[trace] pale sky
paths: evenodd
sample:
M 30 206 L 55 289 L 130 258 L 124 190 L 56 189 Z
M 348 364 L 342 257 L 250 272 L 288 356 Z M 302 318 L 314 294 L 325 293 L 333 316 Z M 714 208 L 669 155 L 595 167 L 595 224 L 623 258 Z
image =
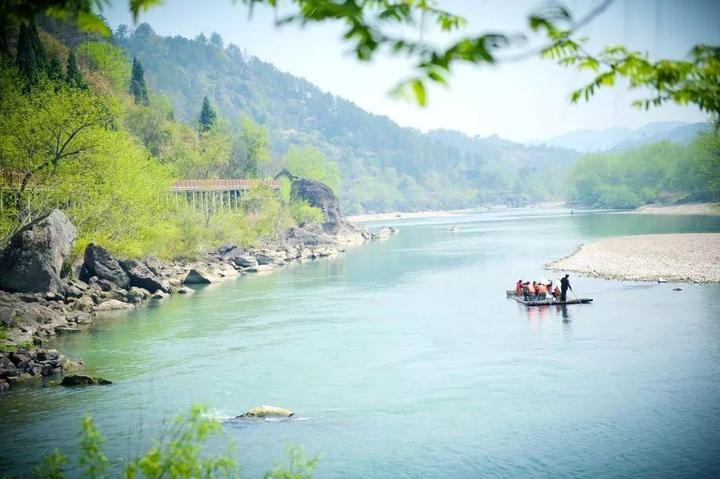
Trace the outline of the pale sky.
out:
M 573 89 L 583 85 L 589 77 L 574 70 L 561 67 L 548 60 L 533 59 L 499 66 L 463 66 L 453 69 L 449 88 L 433 87 L 429 92 L 429 105 L 423 108 L 387 95 L 395 84 L 412 73 L 408 63 L 401 58 L 384 56 L 370 64 L 357 62 L 340 37 L 341 27 L 336 24 L 274 27 L 272 11 L 257 5 L 251 20 L 246 6 L 226 0 L 166 0 L 164 4 L 141 15 L 140 22 L 148 22 L 158 34 L 193 37 L 202 32 L 208 36 L 213 32 L 219 33 L 227 44 L 234 43 L 248 53 L 273 64 L 281 70 L 309 80 L 323 90 L 348 99 L 367 111 L 390 117 L 399 124 L 423 130 L 445 128 L 485 137 L 494 134 L 516 141 L 543 140 L 576 129 L 600 129 L 618 126 L 635 128 L 654 121 L 706 121 L 707 115 L 692 107 L 667 106 L 647 112 L 630 107 L 630 101 L 642 95 L 619 86 L 601 93 L 587 103 L 571 105 L 567 97 Z M 651 59 L 685 57 L 692 45 L 699 43 L 720 44 L 720 0 L 617 0 L 581 32 L 589 38 L 588 49 L 594 51 L 604 46 L 620 44 L 649 54 Z M 465 33 L 472 34 L 488 31 L 524 32 L 528 13 L 544 3 L 530 0 L 439 0 L 441 7 L 466 17 L 470 21 Z M 116 1 L 103 12 L 113 27 L 123 23 L 133 26 L 126 1 Z M 570 0 L 565 3 L 578 19 L 591 10 L 601 0 Z

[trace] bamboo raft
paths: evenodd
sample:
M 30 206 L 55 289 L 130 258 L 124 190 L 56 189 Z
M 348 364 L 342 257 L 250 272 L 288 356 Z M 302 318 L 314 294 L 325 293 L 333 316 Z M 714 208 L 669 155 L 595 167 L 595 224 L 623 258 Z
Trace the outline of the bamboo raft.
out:
M 566 301 L 560 301 L 556 299 L 534 300 L 524 300 L 523 295 L 516 295 L 515 290 L 507 290 L 506 293 L 507 297 L 527 306 L 542 306 L 559 305 L 582 304 L 587 304 L 592 302 L 593 298 L 586 298 L 566 299 Z

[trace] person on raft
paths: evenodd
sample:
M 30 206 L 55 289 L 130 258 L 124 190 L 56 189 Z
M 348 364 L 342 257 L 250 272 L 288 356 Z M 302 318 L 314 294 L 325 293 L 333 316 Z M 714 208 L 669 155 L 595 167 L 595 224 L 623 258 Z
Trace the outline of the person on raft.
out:
M 561 285 L 561 289 L 560 300 L 562 302 L 566 301 L 567 290 L 570 289 L 572 292 L 572 288 L 569 281 L 569 274 L 566 274 L 560 281 Z
M 537 293 L 537 299 L 540 300 L 545 300 L 547 297 L 548 289 L 546 285 L 541 282 L 540 281 L 537 285 L 536 289 Z

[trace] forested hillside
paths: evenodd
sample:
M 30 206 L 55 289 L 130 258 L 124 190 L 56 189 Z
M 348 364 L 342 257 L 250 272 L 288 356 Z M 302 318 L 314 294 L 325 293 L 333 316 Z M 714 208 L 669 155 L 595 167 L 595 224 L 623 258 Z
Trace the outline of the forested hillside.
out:
M 310 207 L 302 199 L 291 197 L 289 183 L 281 180 L 278 193 L 261 181 L 226 209 L 196 208 L 169 193 L 173 178 L 205 178 L 234 175 L 236 171 L 251 172 L 269 155 L 265 131 L 243 121 L 233 136 L 207 100 L 202 115 L 190 124 L 176 121 L 172 108 L 146 84 L 142 63 L 128 58 L 118 46 L 103 38 L 79 33 L 74 25 L 45 19 L 40 26 L 31 21 L 0 30 L 0 73 L 0 246 L 21 227 L 51 208 L 62 208 L 78 229 L 77 251 L 81 251 L 89 241 L 96 242 L 116 253 L 128 256 L 155 255 L 166 258 L 190 258 L 228 241 L 246 244 L 277 235 L 290 225 L 322 220 L 320 209 Z M 326 172 L 321 158 L 301 155 Z
M 669 203 L 687 201 L 720 201 L 720 136 L 716 127 L 709 127 L 697 135 L 690 144 L 674 144 L 667 141 L 618 152 L 586 155 L 573 164 L 568 173 L 568 199 L 572 204 L 604 208 L 634 208 L 649 203 Z
M 274 174 L 280 166 L 281 158 L 292 146 L 314 146 L 336 163 L 342 174 L 341 197 L 347 212 L 467 207 L 483 203 L 508 203 L 518 205 L 559 197 L 561 169 L 574 159 L 575 153 L 560 148 L 528 147 L 503 140 L 470 138 L 455 132 L 435 132 L 428 134 L 398 126 L 388 118 L 370 114 L 348 101 L 322 91 L 307 81 L 279 71 L 274 66 L 242 52 L 241 47 L 224 44 L 220 35 L 200 36 L 192 40 L 181 37 L 163 37 L 156 34 L 148 24 L 142 24 L 132 31 L 120 25 L 113 40 L 126 51 L 129 58 L 137 57 L 143 64 L 149 86 L 169 99 L 176 118 L 189 122 L 196 121 L 203 97 L 208 96 L 220 115 L 236 126 L 245 117 L 267 129 L 272 147 L 272 158 L 260 167 L 260 174 Z

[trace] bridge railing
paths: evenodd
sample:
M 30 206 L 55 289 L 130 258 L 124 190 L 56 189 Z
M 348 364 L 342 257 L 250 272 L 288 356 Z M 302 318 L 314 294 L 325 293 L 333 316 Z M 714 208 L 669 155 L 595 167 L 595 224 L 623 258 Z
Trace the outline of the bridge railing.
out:
M 274 189 L 279 189 L 279 182 L 274 180 L 244 179 L 185 179 L 174 181 L 171 189 L 173 192 L 204 191 L 246 191 L 257 185 L 264 184 Z

